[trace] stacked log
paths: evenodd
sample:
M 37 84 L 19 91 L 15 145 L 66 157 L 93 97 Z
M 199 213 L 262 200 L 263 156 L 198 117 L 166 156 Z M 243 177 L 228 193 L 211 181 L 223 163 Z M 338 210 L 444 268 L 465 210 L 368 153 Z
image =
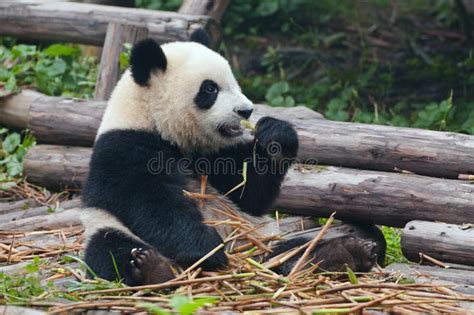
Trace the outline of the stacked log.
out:
M 460 174 L 474 173 L 474 136 L 448 132 L 441 132 L 417 129 L 332 121 L 321 119 L 320 115 L 302 107 L 277 109 L 258 104 L 252 118 L 253 122 L 264 115 L 269 115 L 285 119 L 293 123 L 298 131 L 300 140 L 299 161 L 361 169 L 391 172 L 395 170 L 429 176 L 455 179 Z M 0 99 L 0 124 L 32 130 L 40 143 L 92 146 L 105 107 L 105 102 L 68 100 L 63 98 L 50 97 L 24 90 L 21 94 L 5 99 Z
M 9 0 L 0 1 L 0 35 L 6 35 L 24 39 L 69 42 L 94 45 L 103 45 L 109 23 L 121 23 L 126 22 L 127 25 L 147 28 L 150 36 L 160 42 L 167 42 L 179 40 L 187 40 L 192 32 L 200 27 L 206 29 L 211 36 L 214 46 L 220 41 L 220 30 L 217 22 L 212 18 L 205 16 L 180 14 L 172 12 L 157 11 L 92 4 L 67 2 L 53 2 L 43 3 L 39 1 L 31 1 L 21 2 Z
M 385 225 L 402 227 L 409 221 L 417 219 L 461 224 L 466 223 L 474 216 L 474 185 L 469 185 L 462 181 L 441 179 L 434 179 L 429 177 L 405 174 L 358 170 L 344 168 L 323 166 L 296 165 L 289 173 L 283 184 L 281 193 L 275 207 L 288 213 L 327 217 L 335 210 L 339 219 L 356 219 Z M 50 145 L 37 145 L 29 151 L 25 160 L 25 171 L 29 181 L 54 189 L 65 188 L 80 188 L 87 175 L 88 169 L 88 162 L 92 153 L 92 148 L 71 147 Z
M 447 264 L 452 263 L 474 265 L 474 226 L 471 213 L 471 217 L 466 217 L 471 224 L 458 225 L 439 222 L 429 222 L 416 220 L 408 223 L 403 230 L 402 239 L 402 247 L 404 255 L 409 259 L 416 262 L 425 259 L 428 254 L 428 263 L 437 263 L 429 258 L 433 258 Z M 446 220 L 440 220 L 444 222 L 450 222 Z M 451 214 L 448 209 L 447 215 Z
M 301 145 L 298 155 L 300 162 L 306 162 L 330 164 L 335 166 L 300 165 L 291 170 L 284 183 L 275 208 L 291 213 L 318 216 L 327 216 L 335 210 L 338 218 L 365 221 L 392 226 L 401 227 L 413 220 L 436 221 L 460 225 L 455 228 L 459 231 L 464 223 L 472 223 L 474 212 L 474 186 L 467 181 L 455 180 L 461 173 L 474 173 L 474 136 L 406 128 L 326 121 L 318 114 L 302 107 L 276 109 L 257 104 L 253 122 L 266 115 L 288 120 L 294 124 L 299 135 Z M 25 171 L 30 181 L 52 188 L 80 188 L 87 174 L 92 145 L 106 104 L 99 101 L 69 100 L 64 98 L 48 97 L 32 91 L 24 91 L 18 95 L 0 100 L 0 124 L 14 127 L 31 129 L 40 143 L 59 144 L 55 145 L 39 145 L 30 150 L 25 160 Z M 456 242 L 447 244 L 441 251 L 432 250 L 446 239 L 436 240 L 436 231 L 426 236 L 414 235 L 412 230 L 405 229 L 402 246 L 408 258 L 418 261 L 420 252 L 446 261 L 474 265 L 474 257 L 461 253 L 473 250 L 461 244 L 468 236 L 460 233 Z M 425 230 L 416 228 L 416 232 Z

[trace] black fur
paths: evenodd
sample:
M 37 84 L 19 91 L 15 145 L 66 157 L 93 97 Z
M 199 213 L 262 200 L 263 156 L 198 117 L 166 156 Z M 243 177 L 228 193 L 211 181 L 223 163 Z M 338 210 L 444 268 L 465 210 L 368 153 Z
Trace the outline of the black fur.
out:
M 172 274 L 164 257 L 160 257 L 156 260 L 154 265 L 162 268 L 152 273 L 146 273 L 158 278 L 151 281 L 146 281 L 137 270 L 137 266 L 130 263 L 137 259 L 131 254 L 133 248 L 140 248 L 143 250 L 154 250 L 146 244 L 130 237 L 122 232 L 111 228 L 105 228 L 96 232 L 90 239 L 85 252 L 85 259 L 89 267 L 100 277 L 109 280 L 118 280 L 123 279 L 124 282 L 130 285 L 146 284 L 144 282 L 155 282 L 159 279 L 169 279 Z M 117 271 L 114 266 L 114 260 L 117 268 Z M 162 264 L 156 262 L 161 260 Z
M 203 29 L 197 29 L 192 33 L 190 37 L 190 41 L 198 43 L 210 48 L 211 42 L 211 38 L 207 31 L 206 31 Z
M 213 228 L 204 224 L 202 217 L 194 202 L 185 197 L 182 192 L 187 177 L 178 171 L 177 163 L 182 157 L 177 148 L 164 140 L 157 134 L 141 131 L 118 130 L 101 135 L 95 145 L 90 164 L 90 172 L 83 193 L 83 200 L 86 206 L 104 209 L 116 216 L 136 235 L 155 248 L 162 254 L 182 266 L 188 266 L 208 253 L 223 241 Z M 223 249 L 209 258 L 201 265 L 204 269 L 213 270 L 226 265 L 228 260 Z M 166 161 L 174 163 L 168 163 L 165 170 Z M 158 169 L 159 164 L 164 167 Z
M 383 265 L 385 257 L 386 244 L 385 239 L 382 233 L 376 226 L 358 222 L 352 222 L 339 226 L 335 226 L 330 229 L 311 254 L 311 263 L 319 263 L 318 270 L 325 271 L 338 271 L 345 270 L 346 265 L 350 267 L 353 271 L 364 272 L 369 271 L 376 263 Z M 305 236 L 294 238 L 279 242 L 267 258 L 268 259 L 301 245 L 306 243 L 315 236 L 314 232 L 307 231 Z M 289 273 L 301 255 L 297 255 L 276 268 L 275 271 L 285 275 Z
M 203 223 L 203 219 L 195 203 L 184 196 L 182 192 L 189 177 L 198 174 L 192 164 L 188 169 L 178 168 L 178 163 L 182 160 L 183 156 L 177 147 L 162 139 L 159 134 L 145 131 L 117 130 L 102 134 L 95 144 L 90 164 L 90 171 L 83 193 L 83 201 L 87 207 L 95 207 L 107 210 L 127 226 L 133 233 L 158 250 L 159 253 L 185 267 L 195 262 L 220 244 L 222 240 L 215 230 Z M 249 167 L 248 182 L 242 197 L 240 191 L 230 196 L 243 210 L 253 214 L 261 214 L 269 208 L 278 194 L 281 183 L 289 164 L 276 172 L 256 173 L 255 168 Z M 266 142 L 270 137 L 277 141 L 284 140 L 285 148 L 284 152 L 292 151 L 290 157 L 295 156 L 298 142 L 296 134 L 288 123 L 273 119 L 258 125 L 256 142 Z M 230 157 L 240 169 L 244 160 L 252 158 L 255 141 L 247 144 L 227 150 L 208 158 L 212 163 L 219 156 Z M 243 177 L 236 171 L 232 173 L 209 174 L 210 182 L 220 191 L 225 192 L 239 183 Z M 213 270 L 226 265 L 227 259 L 223 249 L 206 260 L 202 265 L 203 269 Z M 87 262 L 95 266 L 100 265 L 97 261 L 105 261 L 103 255 L 96 256 L 90 254 L 85 256 Z M 96 253 L 105 251 L 113 245 L 97 242 L 90 245 Z M 258 147 L 257 152 L 265 159 L 267 164 L 276 163 L 274 158 L 267 156 L 265 150 Z M 111 278 L 110 270 L 99 269 L 99 276 Z M 124 257 L 130 249 L 127 244 L 125 252 L 117 256 Z M 288 145 L 288 131 L 294 136 Z M 117 247 L 121 240 L 116 239 Z M 259 130 L 267 125 L 266 129 Z
M 160 70 L 165 71 L 167 66 L 167 62 L 165 54 L 157 42 L 152 39 L 145 39 L 134 45 L 131 52 L 130 61 L 132 77 L 137 84 L 141 86 L 147 86 L 152 71 L 159 69 Z
M 281 183 L 298 149 L 298 137 L 292 126 L 288 123 L 274 118 L 264 117 L 257 122 L 255 139 L 248 143 L 238 145 L 208 156 L 195 153 L 189 166 L 181 164 L 184 157 L 178 147 L 162 139 L 158 133 L 134 130 L 120 130 L 110 131 L 100 136 L 95 144 L 90 164 L 90 171 L 83 193 L 83 200 L 86 206 L 104 209 L 114 215 L 144 242 L 139 242 L 116 230 L 101 230 L 94 235 L 86 250 L 86 261 L 101 278 L 114 279 L 116 274 L 111 263 L 110 252 L 114 255 L 120 273 L 126 284 L 143 284 L 168 278 L 161 254 L 184 268 L 189 266 L 218 246 L 223 241 L 213 227 L 204 224 L 202 216 L 194 202 L 182 195 L 187 181 L 203 173 L 208 174 L 211 185 L 222 193 L 226 193 L 242 181 L 242 167 L 245 160 L 248 164 L 247 182 L 243 192 L 239 189 L 229 196 L 242 210 L 254 215 L 260 215 L 270 208 L 278 195 Z M 314 262 L 325 260 L 320 267 L 335 270 L 347 263 L 355 271 L 364 271 L 372 266 L 374 254 L 363 238 L 348 237 L 323 243 L 314 251 Z M 224 250 L 220 250 L 200 265 L 207 270 L 215 270 L 228 264 Z M 220 159 L 233 161 L 234 169 L 213 167 L 205 172 L 198 167 L 198 159 L 205 157 L 214 167 Z M 298 239 L 282 243 L 274 250 L 274 255 L 307 241 L 307 239 Z M 143 247 L 144 252 L 139 259 L 130 255 L 131 248 Z M 279 272 L 287 273 L 294 262 L 290 261 Z M 136 263 L 131 267 L 129 262 L 134 259 Z
M 318 263 L 318 270 L 323 271 L 344 271 L 346 266 L 357 272 L 368 272 L 374 265 L 377 258 L 376 252 L 374 248 L 374 243 L 352 236 L 346 236 L 338 238 L 332 239 L 320 242 L 311 254 L 309 258 L 310 264 L 314 264 Z M 308 238 L 296 238 L 278 243 L 271 254 L 267 259 L 271 258 L 310 241 Z M 301 256 L 297 255 L 274 269 L 275 271 L 283 275 L 288 275 Z
M 226 159 L 233 159 L 236 168 L 233 172 L 229 172 L 227 167 L 224 173 L 219 167 L 216 172 L 209 174 L 209 182 L 222 193 L 226 193 L 242 181 L 242 170 L 244 161 L 247 161 L 247 182 L 243 191 L 239 188 L 228 196 L 239 206 L 241 210 L 256 216 L 264 214 L 273 204 L 279 193 L 281 183 L 298 150 L 298 137 L 292 126 L 284 121 L 268 117 L 262 117 L 257 124 L 255 140 L 249 143 L 239 145 L 224 149 L 209 157 L 212 165 L 218 165 L 216 161 Z M 278 152 L 271 151 L 276 147 Z
M 217 84 L 217 83 L 211 80 L 204 80 L 201 85 L 198 93 L 195 97 L 194 101 L 197 106 L 202 109 L 207 109 L 211 108 L 214 104 L 217 98 L 219 92 L 219 88 Z

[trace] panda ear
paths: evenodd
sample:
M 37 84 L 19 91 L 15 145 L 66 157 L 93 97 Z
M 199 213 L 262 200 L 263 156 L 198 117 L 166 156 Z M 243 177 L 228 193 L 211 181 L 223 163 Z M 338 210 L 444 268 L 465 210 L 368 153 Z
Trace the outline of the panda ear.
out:
M 157 42 L 152 39 L 145 39 L 134 45 L 131 52 L 130 61 L 132 77 L 138 85 L 145 86 L 148 84 L 152 70 L 159 69 L 165 72 L 167 65 L 166 57 L 162 49 Z
M 211 38 L 208 32 L 203 29 L 197 29 L 191 34 L 190 39 L 190 41 L 198 43 L 210 48 L 211 42 Z

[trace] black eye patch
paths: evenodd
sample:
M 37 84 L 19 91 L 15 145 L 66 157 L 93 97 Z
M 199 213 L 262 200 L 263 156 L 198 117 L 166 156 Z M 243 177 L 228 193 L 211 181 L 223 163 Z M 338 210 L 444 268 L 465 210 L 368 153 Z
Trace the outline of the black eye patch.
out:
M 204 80 L 201 85 L 198 94 L 195 96 L 194 101 L 197 106 L 202 109 L 208 109 L 213 106 L 217 98 L 219 90 L 217 83 L 211 80 Z

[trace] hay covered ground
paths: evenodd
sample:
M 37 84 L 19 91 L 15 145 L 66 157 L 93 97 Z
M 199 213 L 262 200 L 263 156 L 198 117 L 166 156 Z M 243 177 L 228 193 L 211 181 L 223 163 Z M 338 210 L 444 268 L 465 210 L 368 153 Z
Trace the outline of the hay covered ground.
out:
M 200 260 L 188 269 L 176 271 L 176 278 L 166 283 L 137 287 L 127 287 L 118 281 L 112 282 L 86 278 L 86 267 L 80 259 L 84 241 L 83 228 L 77 220 L 79 201 L 60 194 L 47 194 L 39 188 L 25 184 L 9 196 L 3 195 L 0 214 L 0 302 L 7 305 L 5 311 L 13 312 L 12 306 L 20 306 L 56 314 L 77 311 L 113 310 L 127 312 L 148 312 L 157 314 L 176 313 L 184 314 L 218 312 L 282 313 L 294 314 L 406 312 L 468 313 L 474 310 L 474 270 L 459 271 L 461 276 L 456 279 L 457 271 L 449 269 L 450 274 L 444 275 L 445 269 L 438 267 L 420 267 L 400 264 L 383 269 L 379 268 L 369 273 L 355 274 L 349 269 L 338 272 L 314 272 L 317 266 L 306 264 L 305 253 L 318 243 L 331 223 L 331 218 L 317 234 L 315 238 L 303 246 L 282 254 L 265 263 L 261 263 L 261 256 L 278 236 L 264 238 L 258 233 L 258 229 L 226 209 L 220 210 L 227 213 L 228 219 L 209 224 L 227 224 L 233 227 L 225 242 L 229 244 L 230 267 L 220 272 L 204 272 L 199 267 Z M 303 257 L 289 275 L 285 277 L 269 269 L 288 259 L 298 253 Z M 190 197 L 204 200 L 213 196 L 195 193 Z

